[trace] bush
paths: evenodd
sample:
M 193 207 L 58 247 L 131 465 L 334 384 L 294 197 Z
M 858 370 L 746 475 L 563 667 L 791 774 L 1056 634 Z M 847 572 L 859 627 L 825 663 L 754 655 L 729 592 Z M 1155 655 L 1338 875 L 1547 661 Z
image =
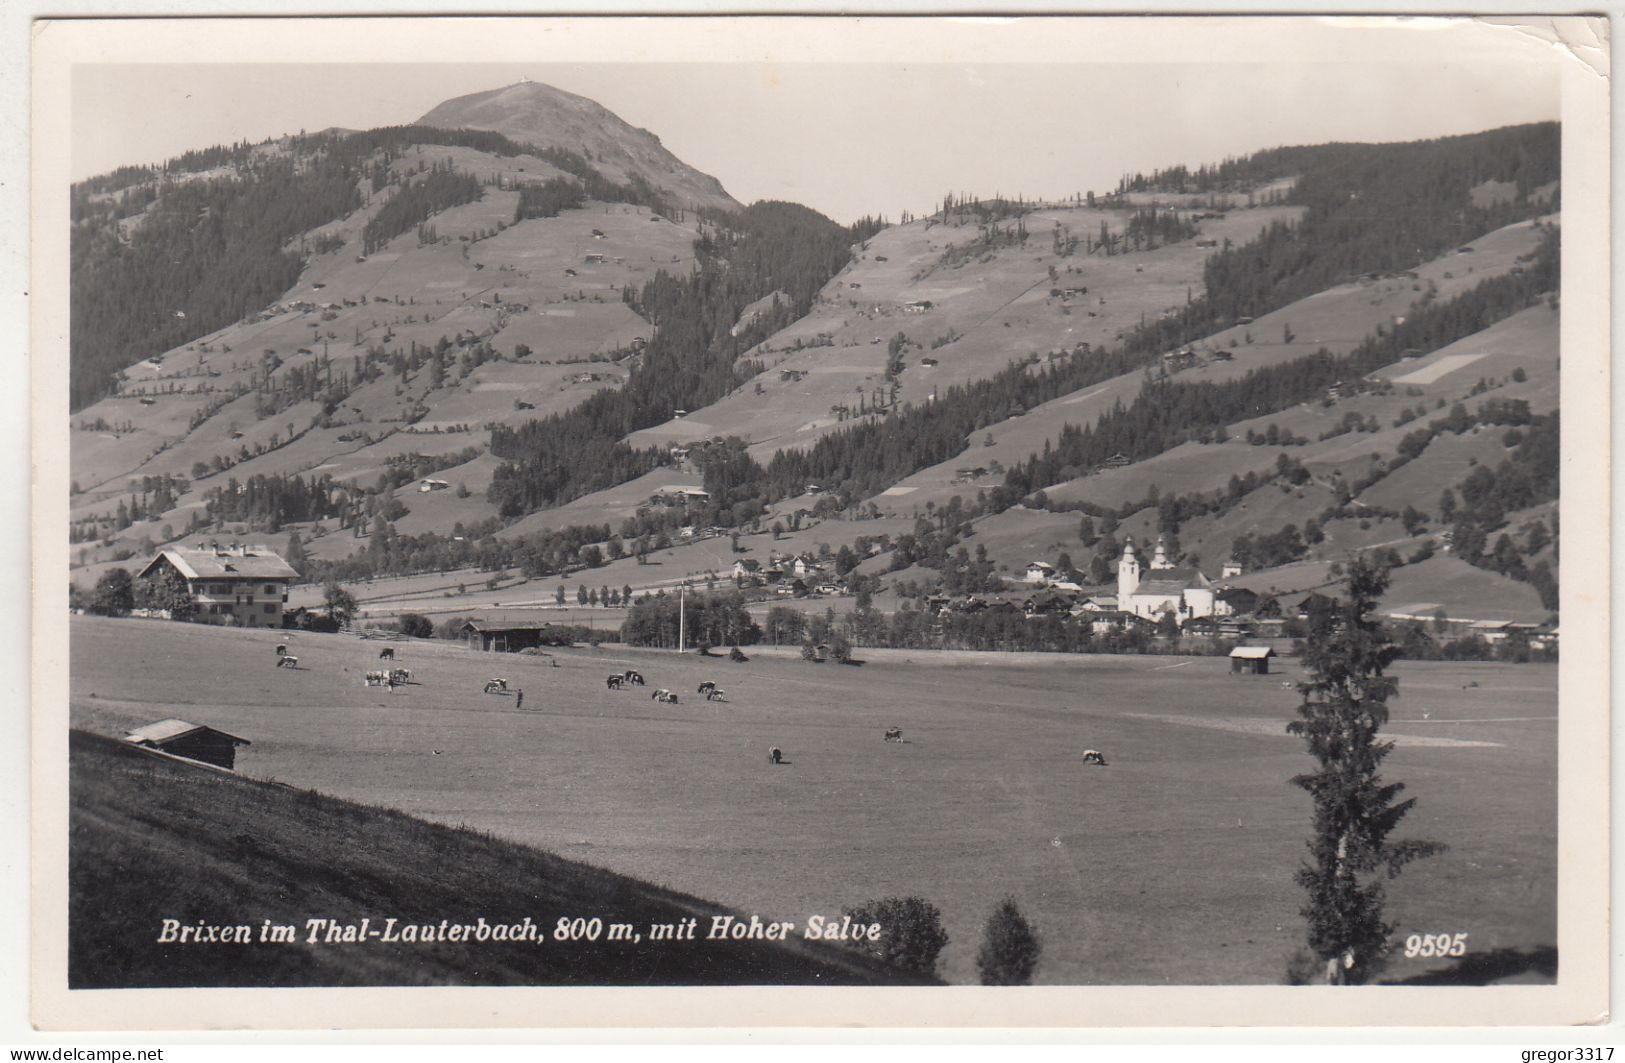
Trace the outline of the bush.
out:
M 435 630 L 433 622 L 428 618 L 420 614 L 410 613 L 402 613 L 398 619 L 398 628 L 401 633 L 414 638 L 429 638 L 434 636 Z
M 935 975 L 938 956 L 950 939 L 942 924 L 941 911 L 920 897 L 891 897 L 869 902 L 845 912 L 857 924 L 880 924 L 881 934 L 877 941 L 862 940 L 854 943 L 855 947 L 896 968 L 930 976 Z
M 1305 986 L 1325 983 L 1324 965 L 1319 962 L 1305 949 L 1299 948 L 1288 958 L 1285 971 L 1285 983 L 1290 986 Z
M 1013 898 L 1005 897 L 988 921 L 976 959 L 981 985 L 1030 985 L 1041 951 L 1041 944 L 1033 927 L 1020 912 Z
M 452 616 L 441 622 L 435 629 L 436 636 L 442 639 L 455 640 L 462 638 L 461 630 L 470 618 L 463 616 Z
M 134 607 L 133 581 L 130 572 L 121 568 L 107 570 L 100 578 L 93 591 L 90 608 L 93 613 L 108 616 L 124 616 Z
M 744 663 L 748 661 L 748 656 L 737 646 L 730 648 L 729 659 L 736 663 Z

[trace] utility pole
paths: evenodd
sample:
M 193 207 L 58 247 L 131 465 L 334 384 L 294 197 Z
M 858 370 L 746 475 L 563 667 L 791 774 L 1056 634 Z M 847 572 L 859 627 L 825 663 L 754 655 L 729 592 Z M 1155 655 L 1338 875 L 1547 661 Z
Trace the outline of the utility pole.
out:
M 686 595 L 686 581 L 680 587 L 679 626 L 679 654 L 683 653 L 685 648 Z

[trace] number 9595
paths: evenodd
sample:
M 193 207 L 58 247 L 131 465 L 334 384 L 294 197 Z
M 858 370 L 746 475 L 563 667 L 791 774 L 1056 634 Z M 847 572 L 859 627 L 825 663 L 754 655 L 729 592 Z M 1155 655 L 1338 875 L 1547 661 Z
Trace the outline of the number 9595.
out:
M 1452 934 L 1448 933 L 1434 934 L 1412 934 L 1407 937 L 1405 942 L 1404 957 L 1411 958 L 1460 957 L 1465 955 L 1469 935 L 1463 932 Z

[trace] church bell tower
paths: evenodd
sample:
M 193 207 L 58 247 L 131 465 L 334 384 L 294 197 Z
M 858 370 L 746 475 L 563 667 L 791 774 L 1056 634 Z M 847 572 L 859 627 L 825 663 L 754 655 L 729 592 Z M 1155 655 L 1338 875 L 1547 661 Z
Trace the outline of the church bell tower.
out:
M 1128 609 L 1127 598 L 1135 592 L 1140 582 L 1141 574 L 1140 562 L 1135 555 L 1133 543 L 1130 538 L 1125 544 L 1118 571 L 1118 609 Z

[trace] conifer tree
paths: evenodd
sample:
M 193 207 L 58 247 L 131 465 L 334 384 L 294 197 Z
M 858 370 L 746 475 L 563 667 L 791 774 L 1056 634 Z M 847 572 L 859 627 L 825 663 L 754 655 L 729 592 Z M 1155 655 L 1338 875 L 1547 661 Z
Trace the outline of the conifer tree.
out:
M 1409 862 L 1444 851 L 1445 846 L 1436 842 L 1388 840 L 1390 835 L 1415 803 L 1415 799 L 1396 800 L 1404 784 L 1383 782 L 1378 770 L 1394 745 L 1377 737 L 1388 719 L 1387 699 L 1395 694 L 1398 684 L 1384 672 L 1400 651 L 1371 612 L 1388 583 L 1387 571 L 1363 555 L 1351 562 L 1345 581 L 1346 600 L 1314 615 L 1302 658 L 1310 679 L 1299 687 L 1304 699 L 1287 730 L 1304 738 L 1317 768 L 1291 780 L 1312 796 L 1314 832 L 1308 843 L 1309 857 L 1295 875 L 1309 895 L 1301 913 L 1308 922 L 1308 946 L 1325 968 L 1328 982 L 1357 985 L 1369 981 L 1382 966 L 1394 927 L 1383 920 L 1385 894 L 1380 873 L 1392 880 Z
M 1041 951 L 1041 943 L 1031 923 L 1022 915 L 1013 898 L 1006 897 L 988 920 L 976 961 L 981 983 L 985 985 L 1030 985 Z

